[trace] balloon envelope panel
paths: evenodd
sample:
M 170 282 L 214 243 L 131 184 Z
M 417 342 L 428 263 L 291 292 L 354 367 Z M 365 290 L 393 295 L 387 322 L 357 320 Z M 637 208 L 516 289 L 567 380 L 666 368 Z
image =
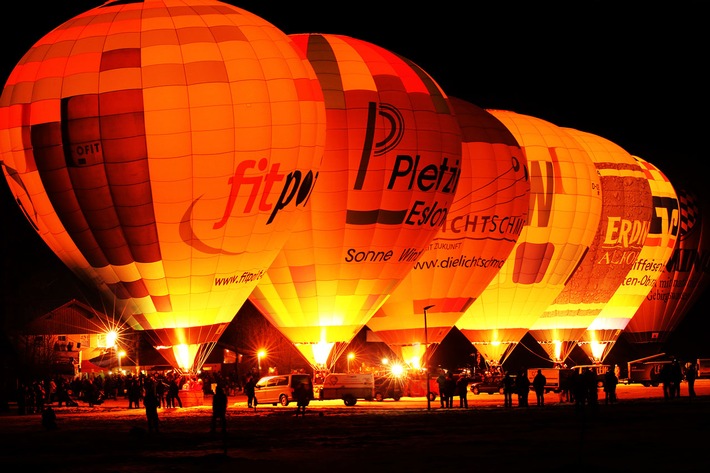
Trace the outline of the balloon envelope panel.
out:
M 509 130 L 490 113 L 468 102 L 451 97 L 451 101 L 462 131 L 463 147 L 461 179 L 445 225 L 436 235 L 420 259 L 366 325 L 391 347 L 441 342 L 465 311 L 476 299 L 494 277 L 506 260 L 526 223 L 530 197 L 527 163 L 522 150 Z M 427 310 L 427 333 L 425 338 L 423 314 L 425 306 Z
M 325 148 L 325 109 L 321 89 L 311 67 L 285 34 L 266 21 L 244 10 L 213 0 L 191 1 L 117 2 L 94 8 L 64 23 L 38 41 L 21 60 L 8 79 L 0 105 L 0 140 L 5 174 L 14 196 L 32 225 L 62 261 L 100 291 L 133 328 L 147 330 L 164 344 L 215 342 L 224 326 L 230 322 L 283 244 L 300 213 Z
M 444 222 L 459 180 L 461 153 L 461 134 L 447 97 L 433 79 L 415 64 L 376 45 L 345 36 L 312 34 L 290 36 L 307 56 L 320 80 L 326 102 L 327 124 L 326 151 L 305 218 L 299 221 L 290 238 L 250 297 L 263 314 L 291 341 L 298 344 L 350 342 L 411 268 Z
M 710 253 L 710 225 L 707 217 L 708 207 L 695 193 L 686 189 L 678 189 L 677 193 L 680 205 L 680 228 L 677 244 L 658 279 L 625 328 L 624 336 L 638 348 L 644 347 L 641 351 L 653 354 L 660 352 L 669 336 L 682 320 L 710 284 L 708 257 Z
M 678 200 L 675 190 L 667 177 L 654 165 L 638 157 L 634 156 L 641 166 L 648 179 L 651 190 L 654 209 L 648 235 L 636 260 L 621 284 L 612 297 L 588 328 L 588 336 L 582 338 L 591 342 L 595 331 L 605 330 L 611 336 L 606 341 L 612 345 L 625 328 L 660 276 L 675 247 L 680 226 L 680 214 Z
M 593 163 L 582 146 L 560 127 L 541 119 L 508 111 L 493 110 L 489 111 L 508 128 L 522 148 L 527 159 L 531 185 L 528 221 L 504 265 L 478 298 L 457 322 L 457 327 L 486 359 L 494 363 L 503 363 L 498 357 L 511 353 L 503 345 L 517 344 L 545 309 L 564 288 L 564 284 L 592 242 L 601 213 L 600 181 Z
M 554 361 L 564 361 L 573 347 L 581 340 L 586 330 L 616 291 L 635 262 L 642 249 L 650 228 L 653 206 L 650 185 L 644 171 L 636 160 L 618 145 L 602 137 L 577 130 L 564 128 L 586 150 L 600 176 L 602 201 L 602 212 L 593 242 L 558 296 L 532 326 L 530 332 L 543 346 Z M 614 344 L 608 343 L 614 338 L 612 330 L 596 330 L 586 342 L 588 350 L 603 350 Z M 594 360 L 600 360 L 605 355 L 601 352 L 594 352 Z

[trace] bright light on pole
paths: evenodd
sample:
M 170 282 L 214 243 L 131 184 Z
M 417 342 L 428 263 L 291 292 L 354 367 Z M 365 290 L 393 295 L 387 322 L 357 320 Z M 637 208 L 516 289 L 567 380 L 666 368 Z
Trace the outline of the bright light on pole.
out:
M 126 352 L 123 350 L 119 350 L 121 351 L 117 351 L 118 365 L 118 370 L 120 374 L 122 371 L 122 358 L 126 356 Z
M 351 370 L 351 360 L 353 360 L 355 356 L 356 355 L 352 352 L 349 352 L 347 356 L 347 370 L 349 374 Z
M 261 370 L 262 368 L 261 363 L 262 357 L 263 359 L 266 355 L 266 354 L 265 350 L 262 349 L 257 352 L 258 366 L 259 373 L 261 376 Z
M 427 409 L 430 410 L 431 408 L 431 402 L 429 390 L 430 380 L 428 359 L 429 357 L 428 334 L 427 319 L 427 311 L 435 306 L 433 305 L 429 305 L 424 307 L 423 311 L 424 313 L 424 324 L 425 346 L 424 363 L 424 367 L 426 371 L 426 386 L 425 390 L 427 401 Z

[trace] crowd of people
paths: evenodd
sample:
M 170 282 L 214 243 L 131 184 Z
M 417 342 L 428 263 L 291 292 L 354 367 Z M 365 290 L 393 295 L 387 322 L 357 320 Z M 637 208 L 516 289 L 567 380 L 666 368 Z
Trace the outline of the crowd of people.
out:
M 559 392 L 561 401 L 572 403 L 580 410 L 586 406 L 594 408 L 601 402 L 599 398 L 601 392 L 604 396 L 603 401 L 606 405 L 617 403 L 618 367 L 607 367 L 605 372 L 589 367 L 580 367 L 580 370 L 569 370 L 569 376 L 560 377 Z M 504 396 L 504 407 L 513 407 L 515 398 L 519 407 L 528 407 L 530 394 L 535 396 L 536 406 L 541 407 L 545 406 L 545 393 L 551 390 L 541 369 L 537 369 L 535 373 L 529 376 L 526 369 L 517 370 L 486 372 L 487 379 L 500 380 L 501 390 Z M 698 375 L 697 365 L 692 362 L 684 368 L 675 360 L 666 365 L 660 375 L 664 398 L 669 399 L 680 396 L 681 382 L 685 380 L 688 386 L 688 395 L 691 399 L 695 396 L 694 385 Z M 454 407 L 454 397 L 459 396 L 459 407 L 468 407 L 466 396 L 469 384 L 476 379 L 464 373 L 457 376 L 442 370 L 436 380 L 439 388 L 440 406 L 444 408 Z
M 74 377 L 59 375 L 21 381 L 18 386 L 17 403 L 19 414 L 41 414 L 47 406 L 74 407 L 80 402 L 87 403 L 90 407 L 102 404 L 107 399 L 117 400 L 126 399 L 128 409 L 143 408 L 147 390 L 155 394 L 158 408 L 183 408 L 180 392 L 187 388 L 203 390 L 204 393 L 212 394 L 213 386 L 221 385 L 227 394 L 234 395 L 246 381 L 235 376 L 218 372 L 204 371 L 199 376 L 182 374 L 173 371 L 135 374 L 115 372 L 108 374 L 85 373 Z
M 69 379 L 60 375 L 22 383 L 18 389 L 18 414 L 42 414 L 42 424 L 49 428 L 56 428 L 56 418 L 52 406 L 77 406 L 79 402 L 85 402 L 92 406 L 99 405 L 106 399 L 126 399 L 128 409 L 145 408 L 148 432 L 160 432 L 158 409 L 183 408 L 180 391 L 198 389 L 213 396 L 211 432 L 216 433 L 218 425 L 224 434 L 226 429 L 228 397 L 240 392 L 246 395 L 248 408 L 256 408 L 257 402 L 253 388 L 259 375 L 249 372 L 242 377 L 210 371 L 202 372 L 199 376 L 170 372 L 136 373 L 86 374 Z M 620 379 L 610 366 L 602 376 L 595 369 L 585 368 L 571 371 L 570 375 L 560 379 L 560 401 L 573 403 L 579 411 L 587 407 L 594 409 L 598 406 L 600 387 L 604 395 L 604 404 L 617 403 L 616 388 Z M 529 393 L 534 393 L 537 407 L 544 407 L 547 379 L 539 368 L 531 380 L 524 368 L 516 372 L 499 373 L 506 408 L 513 407 L 513 398 L 517 396 L 517 407 L 529 407 Z M 451 371 L 442 370 L 436 380 L 439 386 L 440 408 L 453 408 L 455 396 L 459 397 L 458 408 L 468 408 L 468 387 L 476 378 L 464 373 L 455 376 Z M 695 397 L 694 384 L 698 374 L 697 366 L 692 362 L 684 370 L 676 359 L 664 366 L 660 374 L 665 399 L 670 400 L 680 396 L 680 387 L 683 380 L 687 381 L 689 399 Z M 297 401 L 297 415 L 303 415 L 312 396 L 312 390 L 310 396 L 306 393 L 295 393 Z

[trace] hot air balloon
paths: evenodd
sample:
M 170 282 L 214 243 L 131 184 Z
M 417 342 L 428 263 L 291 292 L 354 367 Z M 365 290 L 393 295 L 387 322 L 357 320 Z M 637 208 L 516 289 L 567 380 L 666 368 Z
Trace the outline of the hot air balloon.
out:
M 212 0 L 148 0 L 141 2 L 109 2 L 65 22 L 36 43 L 13 70 L 5 86 L 0 105 L 0 145 L 3 172 L 19 206 L 35 230 L 67 266 L 100 292 L 132 328 L 145 331 L 157 347 L 172 347 L 162 352 L 177 370 L 198 370 L 212 347 L 281 248 L 305 204 L 325 147 L 325 109 L 322 91 L 312 68 L 286 35 L 270 23 L 242 9 Z
M 531 189 L 527 223 L 503 266 L 478 298 L 455 325 L 474 345 L 477 351 L 492 365 L 502 364 L 535 321 L 562 290 L 566 281 L 592 242 L 601 213 L 600 181 L 593 163 L 579 143 L 558 126 L 541 119 L 508 111 L 491 110 L 492 114 L 508 128 L 522 148 L 528 163 Z
M 613 346 L 661 274 L 675 246 L 680 225 L 679 207 L 676 192 L 669 180 L 656 166 L 638 157 L 634 156 L 646 175 L 650 186 L 653 202 L 652 218 L 648 233 L 638 257 L 614 294 L 587 329 L 581 338 L 586 342 L 582 346 L 592 361 L 602 362 Z M 607 346 L 595 348 L 593 343 L 599 343 L 593 339 L 599 333 L 605 334 L 603 342 Z M 599 359 L 593 358 L 595 352 L 601 354 Z
M 610 330 L 586 330 L 591 324 L 614 294 L 636 261 L 648 235 L 654 209 L 649 182 L 644 170 L 632 156 L 618 145 L 600 136 L 569 128 L 564 128 L 586 150 L 600 176 L 602 201 L 602 214 L 596 229 L 594 240 L 559 294 L 535 322 L 529 332 L 543 347 L 554 363 L 563 363 L 578 343 L 596 363 L 603 358 L 613 336 Z
M 642 356 L 654 355 L 663 351 L 668 338 L 710 284 L 710 224 L 707 204 L 698 198 L 696 193 L 685 189 L 678 189 L 677 193 L 680 206 L 680 228 L 677 244 L 655 283 L 625 328 L 623 335 Z
M 307 56 L 320 80 L 325 97 L 327 118 L 326 148 L 317 183 L 310 197 L 305 218 L 301 219 L 276 259 L 250 296 L 250 300 L 285 337 L 292 342 L 315 368 L 327 370 L 409 271 L 445 222 L 461 173 L 461 132 L 446 95 L 433 78 L 415 64 L 379 46 L 347 36 L 319 34 L 299 34 L 290 36 Z
M 520 147 L 508 129 L 490 113 L 468 102 L 451 97 L 451 101 L 462 132 L 462 170 L 457 193 L 451 206 L 446 224 L 441 228 L 420 259 L 367 324 L 372 333 L 384 342 L 406 362 L 417 367 L 423 366 L 423 356 L 428 343 L 439 344 L 496 274 L 504 263 L 526 223 L 530 194 L 526 160 Z M 427 306 L 427 332 L 425 335 L 423 315 Z

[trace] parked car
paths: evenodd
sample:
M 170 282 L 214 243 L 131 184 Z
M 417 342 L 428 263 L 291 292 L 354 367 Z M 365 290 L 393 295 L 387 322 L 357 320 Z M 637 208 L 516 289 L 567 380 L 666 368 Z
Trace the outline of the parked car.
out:
M 481 380 L 475 381 L 470 384 L 470 390 L 473 394 L 477 395 L 481 393 L 485 393 L 492 394 L 498 393 L 503 394 L 504 390 L 504 384 L 503 382 L 504 378 L 501 374 L 497 376 L 486 376 Z
M 375 394 L 374 399 L 379 402 L 383 401 L 387 398 L 391 398 L 398 402 L 403 395 L 404 387 L 403 379 L 391 376 L 375 377 Z
M 300 383 L 304 382 L 312 386 L 311 374 L 288 374 L 286 375 L 263 376 L 255 385 L 255 396 L 258 404 L 271 404 L 275 406 L 280 403 L 283 406 L 288 406 L 290 402 L 295 402 L 294 390 Z

